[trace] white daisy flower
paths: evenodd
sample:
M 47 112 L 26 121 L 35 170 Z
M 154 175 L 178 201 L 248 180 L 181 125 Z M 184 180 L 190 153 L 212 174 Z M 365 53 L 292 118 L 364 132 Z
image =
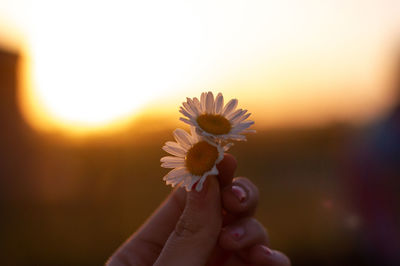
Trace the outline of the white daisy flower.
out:
M 235 140 L 246 140 L 246 137 L 241 133 L 247 133 L 254 132 L 256 131 L 248 129 L 254 122 L 246 119 L 252 114 L 247 112 L 247 110 L 240 109 L 236 109 L 238 103 L 238 99 L 231 99 L 224 107 L 224 100 L 223 96 L 220 92 L 215 99 L 212 92 L 205 93 L 204 91 L 201 95 L 200 101 L 196 98 L 187 98 L 187 101 L 182 104 L 179 111 L 187 118 L 180 118 L 180 120 L 196 128 L 196 132 L 200 135 L 211 138 L 215 140 L 226 140 L 230 139 Z
M 163 147 L 164 150 L 174 156 L 166 156 L 161 159 L 161 166 L 165 168 L 175 168 L 162 178 L 168 184 L 172 185 L 173 187 L 179 184 L 185 187 L 189 192 L 197 181 L 196 190 L 200 191 L 207 176 L 212 175 L 216 175 L 219 173 L 216 165 L 224 158 L 224 153 L 229 147 L 227 144 L 224 148 L 219 144 L 210 141 L 196 134 L 195 129 L 191 126 L 191 134 L 181 129 L 176 129 L 173 134 L 176 142 L 168 141 Z

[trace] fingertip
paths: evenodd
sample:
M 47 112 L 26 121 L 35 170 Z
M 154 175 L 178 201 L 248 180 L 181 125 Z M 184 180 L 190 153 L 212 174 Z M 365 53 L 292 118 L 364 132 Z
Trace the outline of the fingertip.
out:
M 247 215 L 245 216 L 251 215 L 254 213 L 259 201 L 259 193 L 258 188 L 248 179 L 243 177 L 240 177 L 233 179 L 232 184 L 225 186 L 222 190 L 222 196 L 223 208 L 228 212 L 236 214 L 240 214 L 242 216 Z
M 290 260 L 289 259 L 286 255 L 279 251 L 275 250 L 273 250 L 264 245 L 254 245 L 249 251 L 249 257 L 248 257 L 252 264 L 253 263 L 254 263 L 258 265 L 265 265 L 286 266 L 290 266 L 291 264 Z
M 256 245 L 265 245 L 269 243 L 268 235 L 265 229 L 256 219 L 247 217 L 232 223 L 224 227 L 221 231 L 219 238 L 219 244 L 223 249 L 228 250 L 235 251 L 242 250 L 246 250 Z
M 231 183 L 234 176 L 234 172 L 235 172 L 237 166 L 237 162 L 236 158 L 232 155 L 225 152 L 223 160 L 217 165 L 217 166 L 219 173 L 218 177 L 221 185 L 223 187 Z

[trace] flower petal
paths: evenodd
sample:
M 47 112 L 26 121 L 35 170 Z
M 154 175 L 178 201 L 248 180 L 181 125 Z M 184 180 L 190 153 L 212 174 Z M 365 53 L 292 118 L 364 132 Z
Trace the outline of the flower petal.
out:
M 182 184 L 182 186 L 184 186 L 186 190 L 187 191 L 191 191 L 192 188 L 195 182 L 196 183 L 200 178 L 201 177 L 191 175 L 187 177 L 186 178 Z
M 188 191 L 192 191 L 190 190 L 192 189 L 194 184 L 199 181 L 200 177 L 198 176 L 191 176 L 191 180 L 188 184 L 188 186 L 186 186 L 186 190 Z
M 167 168 L 171 168 L 180 167 L 184 166 L 185 159 L 180 157 L 168 156 L 164 156 L 166 157 L 161 158 L 161 167 Z
M 197 112 L 197 114 L 201 114 L 202 113 L 201 106 L 199 99 L 196 97 L 194 97 L 192 101 L 191 99 L 194 108 L 196 108 Z
M 206 106 L 206 101 L 207 93 L 203 92 L 201 95 L 200 100 L 200 106 L 203 113 L 205 113 L 207 111 Z
M 231 132 L 234 134 L 238 133 L 246 129 L 255 123 L 253 122 L 255 121 L 248 120 L 243 122 L 239 124 L 238 124 L 233 128 Z
M 188 174 L 183 174 L 185 175 L 178 176 L 173 179 L 166 180 L 166 184 L 169 185 L 173 186 L 171 187 L 175 187 L 175 186 L 180 184 L 181 183 L 187 178 Z
M 192 126 L 195 126 L 195 123 L 191 120 L 184 118 L 183 119 L 182 117 L 178 119 L 181 120 L 183 122 Z
M 185 181 L 186 179 L 191 177 L 192 176 L 188 173 L 185 173 L 178 176 L 174 176 L 176 177 L 172 178 L 165 180 L 165 181 L 167 185 L 171 184 L 172 186 L 173 187 Z
M 206 113 L 210 113 L 213 114 L 214 112 L 214 97 L 212 92 L 208 92 L 206 98 L 206 105 L 205 103 L 206 109 Z
M 243 111 L 246 112 L 248 111 L 245 110 L 239 109 L 235 111 L 230 113 L 230 114 L 226 116 L 227 119 L 231 121 L 238 116 L 242 115 Z
M 190 118 L 194 116 L 195 115 L 193 115 L 191 110 L 189 111 L 186 109 L 182 107 L 181 106 L 179 112 L 188 118 Z
M 199 115 L 199 114 L 198 110 L 193 102 L 190 98 L 187 98 L 187 102 L 186 103 L 184 102 L 182 103 L 186 110 L 191 114 L 193 115 L 191 116 L 195 116 L 195 117 Z
M 222 93 L 218 93 L 218 94 L 215 101 L 215 112 L 216 114 L 220 114 L 223 108 L 224 100 Z
M 168 142 L 161 148 L 165 151 L 169 153 L 178 157 L 185 157 L 187 151 L 178 144 L 174 142 Z M 170 143 L 173 143 L 177 145 L 170 145 Z
M 228 115 L 237 107 L 238 101 L 237 99 L 233 99 L 229 101 L 224 108 L 222 114 L 223 116 L 227 116 Z
M 235 125 L 240 123 L 248 118 L 251 114 L 252 113 L 246 113 L 248 114 L 243 113 L 243 115 L 231 120 L 232 124 Z
M 189 174 L 188 173 L 185 167 L 180 167 L 173 169 L 164 176 L 163 179 L 164 181 L 168 180 L 175 179 L 180 176 L 187 174 Z
M 181 148 L 186 152 L 187 150 L 182 147 L 179 143 L 172 141 L 168 141 L 164 144 L 166 145 L 174 147 L 178 147 Z
M 190 136 L 187 132 L 182 129 L 179 129 L 179 128 L 175 130 L 173 134 L 175 139 L 182 147 L 186 149 L 186 150 L 190 148 L 191 144 L 191 140 L 190 142 L 191 137 Z

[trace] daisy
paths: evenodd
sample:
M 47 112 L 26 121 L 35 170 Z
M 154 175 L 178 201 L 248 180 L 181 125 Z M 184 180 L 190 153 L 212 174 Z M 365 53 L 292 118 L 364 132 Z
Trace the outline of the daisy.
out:
M 200 99 L 195 98 L 187 98 L 187 101 L 182 104 L 180 111 L 186 118 L 180 118 L 180 120 L 196 128 L 196 132 L 200 135 L 216 140 L 226 140 L 230 139 L 235 140 L 246 140 L 246 137 L 242 133 L 256 132 L 248 129 L 254 122 L 246 119 L 251 115 L 246 110 L 240 109 L 236 109 L 238 103 L 238 99 L 231 99 L 224 107 L 224 100 L 223 96 L 220 92 L 214 100 L 213 92 L 203 92 Z
M 199 191 L 202 189 L 205 179 L 210 175 L 216 175 L 219 173 L 216 165 L 224 158 L 224 152 L 229 148 L 228 144 L 224 147 L 198 135 L 193 127 L 191 127 L 191 134 L 181 129 L 176 129 L 173 134 L 176 142 L 169 141 L 163 146 L 163 150 L 174 156 L 166 156 L 161 159 L 161 166 L 165 168 L 173 168 L 163 179 L 167 185 L 172 185 L 173 186 L 180 184 L 185 187 L 189 192 L 197 181 L 196 190 Z

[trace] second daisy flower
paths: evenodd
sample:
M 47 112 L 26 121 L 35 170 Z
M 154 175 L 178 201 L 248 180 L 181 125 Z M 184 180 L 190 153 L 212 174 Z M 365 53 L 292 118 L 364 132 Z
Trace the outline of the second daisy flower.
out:
M 196 132 L 200 135 L 217 140 L 246 140 L 246 137 L 241 134 L 245 133 L 254 132 L 254 130 L 249 130 L 248 128 L 255 123 L 250 120 L 246 120 L 250 115 L 246 110 L 240 109 L 236 109 L 238 103 L 237 99 L 231 99 L 224 107 L 224 98 L 220 92 L 214 99 L 213 92 L 204 93 L 201 94 L 200 100 L 196 98 L 187 98 L 187 101 L 182 103 L 183 107 L 180 107 L 180 111 L 186 118 L 180 118 L 180 120 L 196 128 Z

